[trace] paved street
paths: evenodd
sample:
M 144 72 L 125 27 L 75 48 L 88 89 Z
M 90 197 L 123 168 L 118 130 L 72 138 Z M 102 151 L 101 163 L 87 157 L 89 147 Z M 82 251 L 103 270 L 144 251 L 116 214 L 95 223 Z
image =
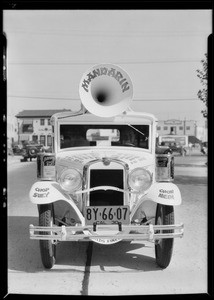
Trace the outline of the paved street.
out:
M 207 169 L 206 162 L 208 157 L 195 155 L 184 157 L 175 156 L 175 183 L 181 189 L 183 204 L 175 208 L 176 223 L 185 223 L 185 233 L 183 239 L 175 239 L 172 261 L 167 269 L 161 270 L 155 263 L 154 243 L 145 242 L 121 242 L 117 244 L 107 246 L 95 244 L 88 242 L 64 242 L 57 246 L 57 264 L 50 270 L 45 270 L 41 262 L 38 241 L 30 240 L 28 230 L 29 224 L 38 224 L 38 218 L 37 207 L 29 201 L 28 194 L 31 186 L 36 180 L 36 161 L 21 163 L 20 158 L 16 156 L 8 158 L 8 279 L 9 293 L 48 294 L 89 295 L 126 295 L 206 293 L 207 281 Z

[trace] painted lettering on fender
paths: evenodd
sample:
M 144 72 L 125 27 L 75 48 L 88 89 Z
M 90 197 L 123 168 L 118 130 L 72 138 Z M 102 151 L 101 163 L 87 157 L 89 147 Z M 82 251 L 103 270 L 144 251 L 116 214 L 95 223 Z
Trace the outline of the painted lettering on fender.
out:
M 49 188 L 35 188 L 35 191 L 37 192 L 34 192 L 33 197 L 44 198 L 48 197 L 49 193 Z
M 88 87 L 91 81 L 98 76 L 105 75 L 115 78 L 119 83 L 121 85 L 122 93 L 130 89 L 129 84 L 126 78 L 123 78 L 123 77 L 122 73 L 113 68 L 109 69 L 105 67 L 106 68 L 99 68 L 87 74 L 87 78 L 84 79 L 82 83 L 82 86 L 87 93 L 88 91 Z
M 174 199 L 174 190 L 172 189 L 173 190 L 168 190 L 161 189 L 160 188 L 159 193 L 158 197 L 160 198 L 167 199 Z

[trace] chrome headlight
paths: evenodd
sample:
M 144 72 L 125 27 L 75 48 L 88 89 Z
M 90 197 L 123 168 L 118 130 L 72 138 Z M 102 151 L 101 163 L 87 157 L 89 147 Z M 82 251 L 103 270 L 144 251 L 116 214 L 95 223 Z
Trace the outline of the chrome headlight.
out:
M 129 186 L 134 190 L 141 192 L 145 191 L 149 189 L 152 183 L 152 177 L 151 173 L 147 170 L 143 168 L 136 168 L 130 172 L 128 179 Z
M 63 171 L 60 177 L 59 182 L 62 189 L 68 192 L 73 192 L 79 189 L 82 185 L 82 177 L 80 173 L 80 172 L 75 169 L 66 169 L 68 170 Z

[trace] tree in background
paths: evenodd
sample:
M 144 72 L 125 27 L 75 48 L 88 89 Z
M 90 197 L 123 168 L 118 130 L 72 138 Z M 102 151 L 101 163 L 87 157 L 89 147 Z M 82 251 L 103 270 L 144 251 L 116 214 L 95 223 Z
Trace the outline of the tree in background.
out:
M 206 107 L 207 108 L 201 111 L 204 117 L 208 117 L 207 107 L 208 95 L 207 85 L 208 79 L 208 71 L 207 58 L 207 54 L 205 54 L 205 59 L 201 60 L 202 66 L 202 70 L 196 70 L 197 74 L 197 78 L 198 76 L 202 84 L 202 89 L 199 90 L 197 94 L 198 98 L 203 102 L 205 103 Z

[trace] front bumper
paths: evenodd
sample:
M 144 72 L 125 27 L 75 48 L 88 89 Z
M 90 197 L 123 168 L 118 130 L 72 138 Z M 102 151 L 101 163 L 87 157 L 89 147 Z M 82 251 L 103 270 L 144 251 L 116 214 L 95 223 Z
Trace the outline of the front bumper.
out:
M 143 240 L 154 241 L 159 239 L 168 238 L 172 238 L 183 237 L 184 229 L 184 224 L 164 225 L 123 225 L 123 227 L 120 223 L 119 230 L 118 227 L 115 234 L 115 225 L 99 225 L 77 226 L 61 226 L 47 227 L 30 225 L 29 229 L 30 233 L 30 239 L 44 240 L 61 241 L 87 241 L 98 238 L 103 239 L 109 239 L 113 238 L 121 240 Z

